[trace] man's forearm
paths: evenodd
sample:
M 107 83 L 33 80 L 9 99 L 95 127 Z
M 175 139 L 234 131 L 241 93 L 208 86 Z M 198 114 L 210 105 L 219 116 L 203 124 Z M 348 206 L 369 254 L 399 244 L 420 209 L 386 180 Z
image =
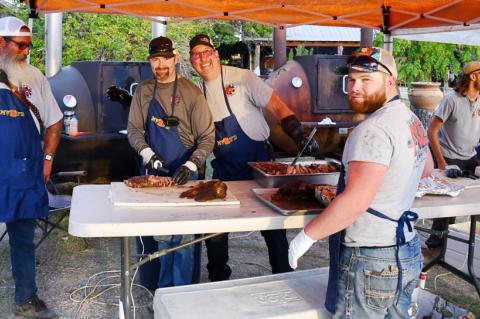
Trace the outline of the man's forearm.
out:
M 437 163 L 437 165 L 440 169 L 444 169 L 445 161 L 445 160 L 441 151 L 440 143 L 438 137 L 438 131 L 429 131 L 430 145 L 433 154 L 432 154 Z
M 271 114 L 279 121 L 291 115 L 294 115 L 293 111 L 282 101 L 278 95 L 274 92 L 272 95 L 265 108 L 266 112 L 268 112 Z
M 58 146 L 60 139 L 62 127 L 62 122 L 61 120 L 45 129 L 45 133 L 44 140 L 44 144 L 43 148 L 44 154 L 54 154 Z

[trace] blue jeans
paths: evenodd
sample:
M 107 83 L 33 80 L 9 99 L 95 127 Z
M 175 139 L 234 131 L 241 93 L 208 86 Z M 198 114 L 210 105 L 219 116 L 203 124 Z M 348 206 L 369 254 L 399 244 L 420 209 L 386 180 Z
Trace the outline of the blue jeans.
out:
M 149 262 L 143 265 L 139 270 L 140 281 L 142 285 L 151 290 L 164 287 L 177 286 L 191 284 L 195 281 L 198 275 L 200 259 L 200 245 L 190 245 Z M 158 240 L 152 236 L 143 236 L 141 242 L 138 236 L 136 240 L 137 253 L 141 253 L 143 248 L 143 254 L 151 254 L 159 250 L 166 249 L 176 246 L 183 242 L 190 241 L 192 236 L 172 235 L 174 236 L 159 236 L 160 239 Z M 198 180 L 198 173 L 196 172 L 191 176 L 190 180 Z
M 140 283 L 150 290 L 154 290 L 158 288 L 190 284 L 197 281 L 200 261 L 200 245 L 197 244 L 186 247 L 151 261 L 140 267 L 139 271 Z M 151 254 L 159 250 L 173 247 L 183 242 L 191 240 L 193 236 L 173 235 L 175 236 L 161 236 L 157 237 L 149 236 L 143 236 L 141 242 L 138 236 L 136 240 L 138 253 Z
M 12 273 L 15 285 L 15 302 L 19 304 L 24 302 L 36 295 L 37 291 L 35 280 L 35 255 L 34 232 L 36 223 L 35 219 L 24 219 L 5 223 L 9 237 L 11 261 Z
M 160 257 L 160 269 L 157 287 L 161 287 L 178 286 L 190 284 L 193 282 L 193 278 L 195 259 L 194 245 L 190 245 L 190 246 L 177 250 L 164 256 Z M 193 236 L 173 235 L 175 236 L 162 236 L 158 240 L 158 250 L 167 249 L 178 245 L 182 243 L 193 239 Z
M 408 309 L 411 303 L 412 292 L 417 286 L 418 280 L 422 265 L 420 243 L 417 234 L 411 241 L 399 247 L 399 254 L 402 270 L 402 288 L 400 292 L 397 291 L 398 275 L 398 270 L 395 253 L 396 246 L 382 248 L 374 247 L 347 247 L 342 245 L 340 254 L 339 275 L 337 290 L 337 303 L 334 318 L 374 319 L 379 318 L 408 318 Z M 398 292 L 400 296 L 397 303 Z
M 228 233 L 222 234 L 205 241 L 207 252 L 208 261 L 207 266 L 210 281 L 214 281 L 229 280 L 232 271 L 228 263 L 229 258 Z M 286 237 L 286 230 L 282 229 L 276 230 L 265 230 L 261 232 L 267 246 L 270 265 L 271 265 L 273 274 L 292 271 L 292 269 L 289 265 L 288 260 L 288 243 Z

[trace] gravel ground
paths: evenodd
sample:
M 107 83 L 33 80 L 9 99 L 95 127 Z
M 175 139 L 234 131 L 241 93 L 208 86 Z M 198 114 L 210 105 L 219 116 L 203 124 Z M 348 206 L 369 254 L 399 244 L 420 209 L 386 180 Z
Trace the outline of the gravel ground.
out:
M 59 313 L 61 318 L 103 319 L 118 318 L 118 308 L 120 252 L 120 240 L 115 238 L 105 238 L 83 239 L 70 236 L 63 232 L 59 231 L 53 233 L 37 250 L 37 281 L 40 297 Z M 259 232 L 251 233 L 235 233 L 230 235 L 230 264 L 233 270 L 232 279 L 260 276 L 270 274 L 270 268 L 265 243 Z M 463 308 L 474 310 L 480 307 L 480 300 L 472 286 L 452 275 L 437 277 L 435 290 L 433 285 L 435 276 L 446 273 L 444 269 L 434 268 L 429 273 L 427 287 L 431 292 L 454 299 L 456 303 L 464 303 Z M 4 239 L 0 244 L 0 314 L 0 318 L 7 318 L 13 307 L 13 296 L 14 290 L 10 270 L 8 239 Z M 318 243 L 300 260 L 299 269 L 328 266 L 328 247 L 326 243 Z M 137 307 L 136 318 L 154 318 L 146 307 L 151 301 L 151 297 L 145 289 L 134 287 L 135 303 Z M 201 282 L 208 282 L 205 265 L 206 261 L 205 250 L 203 246 Z M 96 291 L 81 289 L 87 285 L 92 286 L 98 284 Z M 293 238 L 298 230 L 287 231 L 289 241 Z M 0 224 L 0 230 L 3 234 L 4 224 Z M 90 298 L 84 299 L 88 293 Z

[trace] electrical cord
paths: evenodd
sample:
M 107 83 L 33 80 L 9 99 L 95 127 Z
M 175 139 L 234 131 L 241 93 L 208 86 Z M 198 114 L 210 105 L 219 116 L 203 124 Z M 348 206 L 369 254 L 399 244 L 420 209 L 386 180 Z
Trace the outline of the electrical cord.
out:
M 96 273 L 89 277 L 85 285 L 76 289 L 70 293 L 70 300 L 79 304 L 73 317 L 75 319 L 78 317 L 82 308 L 85 303 L 89 303 L 112 306 L 118 306 L 118 302 L 102 302 L 95 300 L 107 292 L 121 287 L 120 283 L 102 284 L 107 280 L 116 279 L 120 281 L 121 274 L 120 270 L 110 270 Z M 138 271 L 138 266 L 134 273 L 131 281 L 130 294 L 133 310 L 133 318 L 136 319 L 136 308 L 144 308 L 149 306 L 149 304 L 139 306 L 135 306 L 135 302 L 133 294 L 133 287 L 139 287 L 147 291 L 152 299 L 153 295 L 148 288 L 134 283 L 135 278 Z M 96 277 L 105 274 L 114 274 L 100 279 L 94 284 L 89 283 Z M 75 295 L 82 291 L 83 289 L 84 295 L 82 299 L 75 298 Z M 144 246 L 142 238 L 140 236 L 140 241 L 142 245 L 142 256 L 144 253 Z M 103 288 L 100 292 L 96 290 Z

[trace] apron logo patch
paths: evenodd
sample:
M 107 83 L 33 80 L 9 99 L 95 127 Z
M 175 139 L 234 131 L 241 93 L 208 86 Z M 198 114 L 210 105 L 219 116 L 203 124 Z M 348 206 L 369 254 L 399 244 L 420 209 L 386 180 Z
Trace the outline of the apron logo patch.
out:
M 229 137 L 225 137 L 217 141 L 217 145 L 219 146 L 228 145 L 234 142 L 238 138 L 236 134 L 234 135 Z
M 12 109 L 10 110 L 0 110 L 0 116 L 5 116 L 13 118 L 26 116 L 25 115 L 24 112 L 18 111 L 16 109 Z
M 225 93 L 227 96 L 231 96 L 234 95 L 236 87 L 235 88 L 234 84 L 231 84 L 227 85 L 224 89 Z
M 152 116 L 151 119 L 152 122 L 159 127 L 165 128 L 166 126 L 163 120 L 163 119 L 155 117 L 156 116 Z
M 180 97 L 181 96 L 177 95 L 175 97 L 175 105 L 178 105 L 180 102 Z M 170 101 L 172 104 L 172 97 L 170 97 Z
M 24 84 L 22 83 L 20 88 L 22 93 L 26 96 L 24 97 L 30 98 L 32 95 L 32 90 L 30 86 L 27 85 L 29 84 Z

